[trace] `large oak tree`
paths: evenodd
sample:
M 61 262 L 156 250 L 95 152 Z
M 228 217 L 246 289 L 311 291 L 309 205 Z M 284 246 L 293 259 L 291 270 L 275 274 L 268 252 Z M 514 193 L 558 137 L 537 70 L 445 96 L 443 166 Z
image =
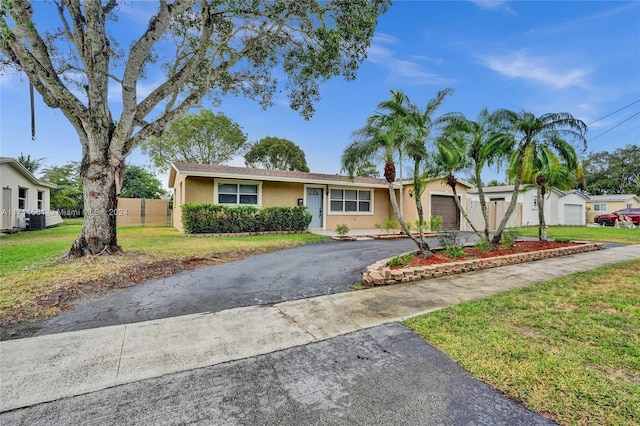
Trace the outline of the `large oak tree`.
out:
M 290 106 L 307 118 L 313 114 L 313 102 L 319 100 L 319 83 L 336 76 L 353 79 L 359 64 L 363 62 L 379 16 L 389 7 L 389 0 L 278 0 L 264 1 L 242 0 L 160 0 L 156 3 L 136 3 L 156 8 L 142 33 L 125 40 L 112 38 L 114 24 L 119 12 L 117 0 L 92 1 L 54 0 L 50 3 L 32 3 L 26 0 L 1 0 L 0 5 L 0 46 L 4 66 L 13 64 L 23 72 L 48 106 L 60 110 L 76 130 L 82 148 L 81 171 L 86 216 L 81 233 L 70 249 L 70 257 L 120 251 L 117 241 L 115 216 L 108 214 L 116 209 L 125 167 L 125 158 L 146 139 L 160 136 L 171 122 L 187 113 L 210 94 L 219 100 L 227 94 L 243 95 L 256 100 L 264 107 L 270 106 L 275 92 L 280 89 L 288 94 Z M 140 90 L 141 83 L 152 84 L 146 77 L 151 69 L 164 69 L 166 76 L 148 92 Z M 113 108 L 111 98 L 119 95 L 117 109 Z

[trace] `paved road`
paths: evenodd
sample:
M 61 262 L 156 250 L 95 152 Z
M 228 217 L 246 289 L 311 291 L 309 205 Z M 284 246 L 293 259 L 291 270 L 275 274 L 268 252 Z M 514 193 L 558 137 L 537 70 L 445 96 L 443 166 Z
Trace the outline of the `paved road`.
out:
M 374 240 L 312 244 L 272 253 L 254 256 L 235 262 L 197 269 L 118 291 L 97 300 L 82 302 L 72 310 L 37 324 L 29 330 L 22 331 L 19 337 L 42 335 L 151 320 L 205 312 L 215 312 L 238 307 L 261 305 L 269 305 L 280 302 L 349 291 L 354 283 L 360 282 L 364 268 L 378 260 L 415 249 L 415 244 L 407 239 Z M 433 237 L 428 243 L 434 248 L 439 242 Z M 463 234 L 463 239 L 474 238 L 469 234 Z
M 151 379 L 3 413 L 0 417 L 0 424 L 30 426 L 68 424 L 112 425 L 116 424 L 139 425 L 197 424 L 210 425 L 350 425 L 550 425 L 555 424 L 527 410 L 471 376 L 448 357 L 400 324 L 389 324 L 283 351 Z

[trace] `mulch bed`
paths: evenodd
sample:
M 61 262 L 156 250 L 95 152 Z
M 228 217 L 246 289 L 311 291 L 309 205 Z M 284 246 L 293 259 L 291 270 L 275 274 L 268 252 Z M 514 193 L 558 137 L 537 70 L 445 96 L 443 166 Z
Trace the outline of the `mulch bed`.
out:
M 474 247 L 469 247 L 464 249 L 464 256 L 454 259 L 451 258 L 442 251 L 433 252 L 433 255 L 427 258 L 417 256 L 412 259 L 407 266 L 426 266 L 465 260 L 498 257 L 513 254 L 545 250 L 578 245 L 575 243 L 565 243 L 549 241 L 518 241 L 511 247 L 506 247 L 500 246 L 493 250 L 484 253 Z M 393 267 L 390 269 L 397 269 L 401 267 Z

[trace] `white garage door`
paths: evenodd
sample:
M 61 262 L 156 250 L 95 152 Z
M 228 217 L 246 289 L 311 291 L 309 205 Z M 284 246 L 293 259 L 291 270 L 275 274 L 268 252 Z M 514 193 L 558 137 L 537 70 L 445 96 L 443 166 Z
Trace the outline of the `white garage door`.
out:
M 564 213 L 565 221 L 565 225 L 580 225 L 583 223 L 582 218 L 582 210 L 581 205 L 576 205 L 566 204 Z

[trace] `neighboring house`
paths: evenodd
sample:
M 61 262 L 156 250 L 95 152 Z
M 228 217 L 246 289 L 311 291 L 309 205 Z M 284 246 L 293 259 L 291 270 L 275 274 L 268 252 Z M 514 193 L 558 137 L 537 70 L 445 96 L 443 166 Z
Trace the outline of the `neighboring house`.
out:
M 45 226 L 52 226 L 63 222 L 58 213 L 50 211 L 50 189 L 57 188 L 54 184 L 38 180 L 33 174 L 15 159 L 7 157 L 0 157 L 0 183 L 2 187 L 2 195 L 0 209 L 2 214 L 1 229 L 27 228 L 29 223 L 26 219 L 33 215 L 45 215 Z
M 182 231 L 181 214 L 181 205 L 187 203 L 210 203 L 232 205 L 250 205 L 258 207 L 290 207 L 298 205 L 307 206 L 312 216 L 311 229 L 334 230 L 338 224 L 346 224 L 353 230 L 374 228 L 376 223 L 385 224 L 385 218 L 394 216 L 390 202 L 387 183 L 384 179 L 357 177 L 352 180 L 345 176 L 324 174 L 213 165 L 194 164 L 178 162 L 171 164 L 168 186 L 174 190 L 173 226 Z M 449 188 L 440 179 L 429 182 L 423 196 L 425 217 L 438 214 L 446 216 L 445 222 L 456 229 L 465 229 Z M 403 212 L 405 219 L 413 224 L 417 216 L 410 183 L 394 183 L 398 197 L 402 185 L 403 193 Z M 459 184 L 458 192 L 463 204 L 466 205 L 466 191 L 470 185 Z
M 615 211 L 628 208 L 640 208 L 640 197 L 634 194 L 612 194 L 610 195 L 594 195 L 590 196 L 586 203 L 587 209 L 587 220 L 590 224 L 596 215 L 604 213 L 612 213 Z
M 563 191 L 553 188 L 545 195 L 544 206 L 545 222 L 547 226 L 562 225 L 586 225 L 586 203 L 589 197 L 577 191 Z M 525 186 L 518 192 L 516 209 L 507 227 L 528 226 L 534 226 L 538 224 L 537 187 Z M 490 208 L 495 209 L 490 215 L 491 229 L 495 230 L 500 222 L 511 200 L 514 186 L 508 186 L 484 187 L 485 198 L 487 202 L 491 204 Z M 469 203 L 469 211 L 475 226 L 483 230 L 484 224 L 480 210 L 478 190 L 475 188 L 468 191 Z

